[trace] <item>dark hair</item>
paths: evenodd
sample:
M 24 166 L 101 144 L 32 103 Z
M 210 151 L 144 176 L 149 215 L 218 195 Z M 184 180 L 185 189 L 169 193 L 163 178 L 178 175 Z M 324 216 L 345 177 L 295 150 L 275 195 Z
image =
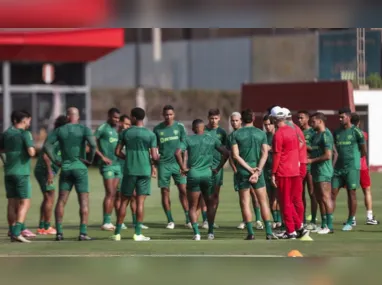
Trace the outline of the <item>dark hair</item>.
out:
M 274 123 L 273 118 L 269 115 L 265 115 L 263 118 L 263 122 L 267 121 L 268 120 L 271 122 L 269 123 L 273 125 Z
M 275 107 L 277 107 L 277 105 L 273 105 L 267 109 L 267 113 L 270 114 L 272 109 Z
M 302 110 L 298 111 L 298 114 L 303 114 L 309 117 L 310 117 L 310 113 L 306 110 Z
M 174 112 L 174 107 L 171 105 L 165 105 L 163 108 L 163 113 L 169 110 L 173 110 Z
M 27 118 L 31 118 L 32 117 L 30 113 L 29 112 L 25 110 L 21 110 L 21 112 L 23 112 L 26 116 Z
M 55 129 L 60 127 L 66 124 L 67 122 L 67 116 L 63 115 L 60 115 L 60 116 L 56 118 L 54 125 L 54 127 Z
M 241 112 L 242 120 L 245 124 L 247 124 L 253 122 L 254 116 L 254 112 L 250 109 L 246 109 Z
M 28 113 L 26 113 L 22 111 L 13 111 L 11 115 L 11 119 L 12 123 L 16 123 L 16 124 L 21 122 L 22 120 L 26 118 L 30 118 L 30 114 Z
M 208 112 L 208 117 L 212 116 L 216 116 L 220 115 L 220 110 L 217 108 L 213 109 L 210 109 Z
M 144 120 L 145 116 L 145 112 L 142 108 L 136 107 L 131 110 L 131 117 L 135 117 L 136 119 L 136 120 L 140 121 Z
M 338 113 L 339 115 L 341 114 L 345 114 L 349 116 L 351 115 L 351 111 L 349 107 L 346 107 L 339 109 Z
M 204 123 L 202 119 L 195 119 L 194 121 L 193 119 L 192 125 L 192 129 L 196 128 L 197 126 Z
M 317 112 L 313 114 L 309 117 L 311 118 L 316 117 L 318 119 L 323 120 L 321 121 L 326 121 L 326 116 L 321 112 Z
M 356 113 L 351 113 L 351 123 L 356 126 L 359 124 L 360 120 L 360 116 Z
M 108 111 L 108 115 L 109 117 L 116 113 L 119 114 L 120 114 L 120 113 L 119 109 L 112 107 L 114 108 L 110 108 Z
M 122 122 L 126 119 L 130 120 L 130 117 L 128 115 L 124 114 L 125 115 L 120 116 L 120 122 Z

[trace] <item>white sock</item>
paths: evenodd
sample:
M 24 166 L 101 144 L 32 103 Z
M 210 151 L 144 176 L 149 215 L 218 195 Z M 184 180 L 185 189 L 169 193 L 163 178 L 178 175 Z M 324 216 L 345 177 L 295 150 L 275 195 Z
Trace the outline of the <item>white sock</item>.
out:
M 372 211 L 367 211 L 367 218 L 369 219 L 373 219 L 373 215 Z

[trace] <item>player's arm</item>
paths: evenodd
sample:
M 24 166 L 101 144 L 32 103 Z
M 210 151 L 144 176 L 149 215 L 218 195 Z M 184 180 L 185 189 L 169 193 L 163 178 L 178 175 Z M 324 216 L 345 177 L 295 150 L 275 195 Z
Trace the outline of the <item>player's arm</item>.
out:
M 119 135 L 119 140 L 117 146 L 115 150 L 115 155 L 121 159 L 124 160 L 126 159 L 126 156 L 124 152 L 123 154 L 123 149 L 125 145 L 124 140 L 123 138 L 126 130 L 123 130 Z
M 220 162 L 217 168 L 214 170 L 216 173 L 220 171 L 224 166 L 230 155 L 230 154 L 225 145 L 222 145 L 220 141 L 216 139 L 215 145 L 215 149 L 222 155 L 221 158 Z
M 90 148 L 90 160 L 86 162 L 89 162 L 87 163 L 92 164 L 94 160 L 96 153 L 97 147 L 97 143 L 95 138 L 90 129 L 86 127 L 85 130 L 85 139 L 87 142 Z
M 235 143 L 233 143 L 232 146 L 232 156 L 235 161 L 236 161 L 244 168 L 249 172 L 252 174 L 254 173 L 254 169 L 246 163 L 244 159 L 240 157 L 239 152 L 238 145 Z
M 151 160 L 153 164 L 157 164 L 159 161 L 159 153 L 158 149 L 157 138 L 155 134 L 153 133 L 151 133 L 150 142 L 150 146 L 149 153 L 150 151 Z
M 357 128 L 355 128 L 355 131 L 357 143 L 362 157 L 366 156 L 367 152 L 366 144 L 365 142 L 365 138 L 361 130 Z
M 265 164 L 268 158 L 269 144 L 268 146 L 267 139 L 265 134 L 264 132 L 261 147 L 261 156 L 257 167 L 260 173 L 261 174 Z
M 34 157 L 36 155 L 36 151 L 34 145 L 34 143 L 32 135 L 29 131 L 25 131 L 23 134 L 23 138 L 28 154 L 30 157 Z
M 96 151 L 96 155 L 99 156 L 104 163 L 109 165 L 112 163 L 110 159 L 105 156 L 104 155 L 100 150 L 100 140 L 104 134 L 103 129 L 104 129 L 104 125 L 102 125 L 98 127 L 94 134 L 94 136 L 96 140 L 96 144 L 97 146 Z
M 175 152 L 175 157 L 178 164 L 182 172 L 187 172 L 187 168 L 182 157 L 182 150 L 181 148 L 177 148 Z
M 308 159 L 308 163 L 312 163 L 312 164 L 329 160 L 333 157 L 332 156 L 333 143 L 330 139 L 326 134 L 323 134 L 323 141 L 321 147 L 324 148 L 324 152 L 321 156 L 314 158 Z

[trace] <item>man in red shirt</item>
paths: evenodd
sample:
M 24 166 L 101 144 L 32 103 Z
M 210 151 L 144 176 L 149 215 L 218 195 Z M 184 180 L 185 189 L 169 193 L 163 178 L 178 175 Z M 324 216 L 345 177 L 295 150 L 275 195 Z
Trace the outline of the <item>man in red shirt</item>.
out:
M 366 223 L 368 225 L 375 225 L 379 224 L 379 220 L 378 222 L 373 215 L 372 206 L 371 182 L 369 171 L 367 163 L 366 156 L 362 156 L 361 159 L 360 180 L 360 184 L 364 194 L 364 201 L 367 212 Z M 351 123 L 358 128 L 360 127 L 360 118 L 358 114 L 356 113 L 352 113 L 351 116 Z M 366 132 L 362 131 L 366 141 L 368 140 L 368 136 Z M 353 221 L 353 226 L 357 225 L 356 224 L 355 218 Z
M 286 116 L 283 109 L 279 107 L 276 107 L 271 110 L 271 115 L 275 120 L 275 124 L 278 130 L 275 132 L 272 144 L 273 155 L 272 174 L 272 181 L 274 185 L 279 191 L 279 201 L 286 230 L 277 237 L 284 239 L 295 239 L 309 234 L 309 231 L 304 230 L 302 216 L 304 210 L 302 200 L 302 186 L 300 174 L 300 160 L 299 153 L 300 143 L 295 130 L 286 124 Z

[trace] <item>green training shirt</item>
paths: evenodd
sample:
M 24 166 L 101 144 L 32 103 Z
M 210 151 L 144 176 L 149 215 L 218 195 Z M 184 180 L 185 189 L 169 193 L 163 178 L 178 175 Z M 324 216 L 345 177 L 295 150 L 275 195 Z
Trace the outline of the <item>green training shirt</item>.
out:
M 110 159 L 112 161 L 112 165 L 118 165 L 118 158 L 115 154 L 115 150 L 117 146 L 119 137 L 118 133 L 116 128 L 111 126 L 110 124 L 106 122 L 98 127 L 94 134 L 94 135 L 98 141 L 99 145 L 99 149 L 103 155 Z M 102 166 L 106 164 L 102 160 L 101 159 L 99 163 L 101 167 Z
M 211 136 L 216 138 L 220 141 L 222 145 L 227 145 L 227 134 L 225 130 L 223 128 L 219 127 L 215 129 L 210 129 L 207 127 L 205 127 L 205 132 L 209 133 Z M 213 166 L 214 168 L 218 166 L 220 162 L 221 158 L 221 153 L 216 150 L 214 150 L 213 153 Z
M 316 158 L 322 156 L 325 152 L 327 150 L 333 151 L 333 137 L 330 131 L 327 129 L 323 132 L 319 132 L 315 133 L 311 139 L 311 145 L 312 149 L 310 153 L 311 158 Z M 321 176 L 328 177 L 332 177 L 333 173 L 332 158 L 329 160 L 323 161 L 311 164 L 311 172 L 313 177 L 317 177 Z

